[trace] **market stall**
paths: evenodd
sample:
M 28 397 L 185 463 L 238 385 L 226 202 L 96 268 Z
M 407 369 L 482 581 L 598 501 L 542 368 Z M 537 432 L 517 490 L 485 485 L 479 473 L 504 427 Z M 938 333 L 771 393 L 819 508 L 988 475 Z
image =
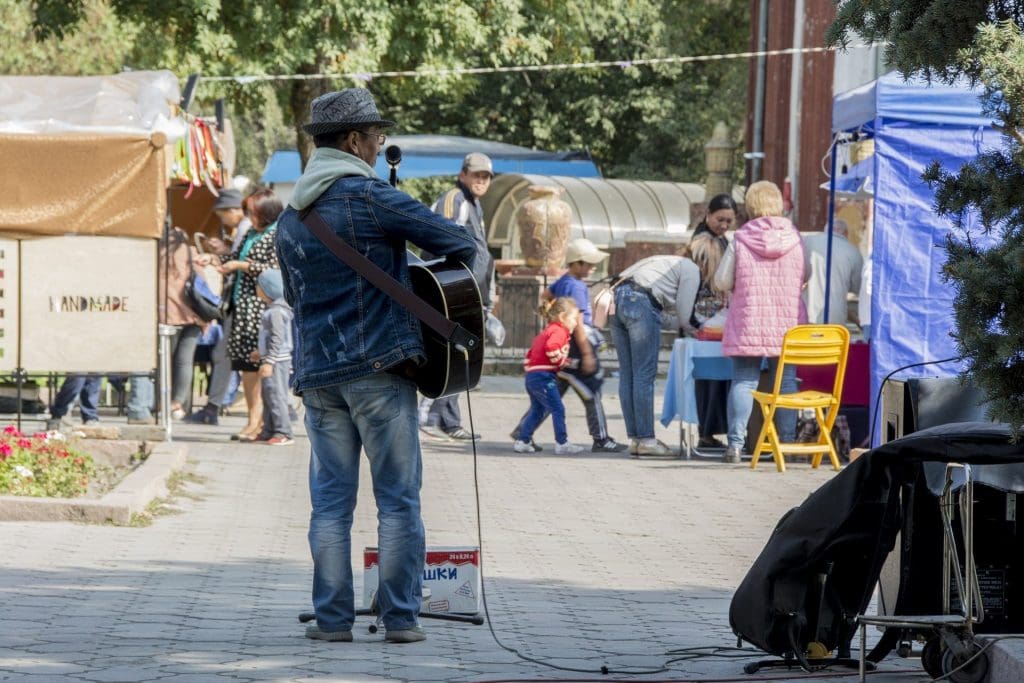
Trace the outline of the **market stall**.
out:
M 893 72 L 863 86 L 836 96 L 833 103 L 834 160 L 841 145 L 873 137 L 875 153 L 869 159 L 870 169 L 858 169 L 859 190 L 874 197 L 871 302 L 871 398 L 873 411 L 882 380 L 891 372 L 906 365 L 937 361 L 958 356 L 950 332 L 953 328 L 952 289 L 942 281 L 941 269 L 946 259 L 944 244 L 953 226 L 934 212 L 934 190 L 921 178 L 924 171 L 933 161 L 953 172 L 979 154 L 1000 144 L 1000 135 L 982 113 L 978 91 L 965 86 L 947 86 L 918 79 L 907 81 Z M 906 369 L 900 377 L 955 376 L 961 367 L 954 362 Z M 833 167 L 832 179 L 841 177 Z M 874 442 L 880 442 L 877 427 Z
M 178 78 L 167 70 L 96 77 L 0 77 L 0 183 L 6 190 L 0 197 L 0 370 L 18 376 L 47 373 L 152 374 L 157 366 L 157 241 L 164 232 L 170 177 L 195 192 L 213 194 L 223 178 L 214 177 L 214 169 L 223 174 L 210 138 L 204 148 L 194 134 L 203 127 L 178 110 Z M 196 145 L 183 155 L 181 144 Z

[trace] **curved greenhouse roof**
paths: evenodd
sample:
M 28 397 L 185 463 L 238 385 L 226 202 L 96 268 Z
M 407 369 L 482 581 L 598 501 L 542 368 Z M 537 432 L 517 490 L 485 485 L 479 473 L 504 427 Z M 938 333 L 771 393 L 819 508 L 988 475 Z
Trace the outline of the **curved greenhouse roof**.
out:
M 527 188 L 531 185 L 555 186 L 564 189 L 561 197 L 572 208 L 572 237 L 586 237 L 600 247 L 623 246 L 625 234 L 638 231 L 677 236 L 682 240 L 691 225 L 691 206 L 705 200 L 705 190 L 702 184 L 659 181 L 625 180 L 520 174 L 502 174 L 496 176 L 489 191 L 481 200 L 488 223 L 488 242 L 493 247 L 502 247 L 506 257 L 514 258 L 520 253 L 517 236 L 516 211 L 530 197 Z

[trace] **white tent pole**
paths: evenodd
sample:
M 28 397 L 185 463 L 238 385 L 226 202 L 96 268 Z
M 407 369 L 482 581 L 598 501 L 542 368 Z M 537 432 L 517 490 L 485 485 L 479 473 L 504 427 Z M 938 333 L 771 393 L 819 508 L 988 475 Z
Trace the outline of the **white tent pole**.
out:
M 790 195 L 793 206 L 793 216 L 799 218 L 797 209 L 799 200 L 800 132 L 802 101 L 803 54 L 797 50 L 802 49 L 804 36 L 805 6 L 804 0 L 795 0 L 794 10 L 793 43 L 794 54 L 792 58 L 789 103 L 789 112 L 787 174 L 790 184 Z
M 839 138 L 839 134 L 834 134 L 831 149 L 831 169 L 829 187 L 826 263 L 823 323 L 827 324 L 829 320 L 829 309 L 831 281 L 833 232 L 835 209 L 836 175 L 837 169 L 837 151 Z

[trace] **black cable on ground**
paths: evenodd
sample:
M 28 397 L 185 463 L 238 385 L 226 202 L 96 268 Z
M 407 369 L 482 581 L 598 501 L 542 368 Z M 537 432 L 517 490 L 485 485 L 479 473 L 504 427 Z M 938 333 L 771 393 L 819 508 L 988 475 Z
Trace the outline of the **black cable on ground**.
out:
M 614 674 L 634 676 L 668 673 L 670 664 L 701 659 L 746 659 L 763 656 L 763 653 L 737 648 L 712 645 L 671 649 L 665 654 L 670 657 L 660 668 L 612 668 L 604 664 L 599 669 L 564 666 L 524 654 L 517 649 L 504 644 L 495 632 L 488 605 L 484 567 L 484 550 L 478 469 L 478 457 L 476 439 L 472 438 L 473 476 L 476 519 L 480 560 L 481 598 L 487 626 L 492 638 L 499 648 L 524 661 L 560 671 L 575 673 L 610 675 Z M 794 674 L 780 676 L 758 676 L 746 675 L 742 677 L 728 678 L 649 679 L 649 683 L 745 683 L 750 682 L 794 680 Z M 476 435 L 469 384 L 469 358 L 464 356 L 467 408 L 470 434 Z M 856 672 L 821 673 L 829 666 L 822 666 L 808 672 L 819 678 L 837 678 L 855 676 Z M 611 683 L 617 679 L 602 678 L 598 679 L 542 679 L 553 683 L 561 680 L 582 683 L 588 680 L 598 680 L 604 683 Z M 500 679 L 487 683 L 511 683 L 531 679 Z
M 484 551 L 478 470 L 478 457 L 476 439 L 472 438 L 473 475 L 478 541 L 480 553 L 481 600 L 483 605 L 487 625 L 494 642 L 502 649 L 525 661 L 554 669 L 559 671 L 594 674 L 651 675 L 668 672 L 666 667 L 643 669 L 637 668 L 613 669 L 604 664 L 598 669 L 563 666 L 523 654 L 518 649 L 505 645 L 499 638 L 495 632 L 489 610 L 485 585 L 484 560 Z M 468 356 L 464 356 L 464 364 L 467 390 L 466 388 L 467 410 L 471 434 L 476 435 L 474 424 L 469 382 L 470 377 Z

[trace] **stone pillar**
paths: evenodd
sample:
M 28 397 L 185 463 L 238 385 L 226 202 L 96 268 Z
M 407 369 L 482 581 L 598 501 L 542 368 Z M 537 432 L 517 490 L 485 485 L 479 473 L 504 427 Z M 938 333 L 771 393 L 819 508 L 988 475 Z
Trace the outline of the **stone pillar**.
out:
M 667 233 L 651 231 L 633 231 L 624 235 L 624 248 L 611 250 L 609 273 L 618 274 L 631 265 L 644 258 L 655 255 L 669 255 L 676 254 L 681 247 L 687 243 L 688 239 L 686 235 L 675 233 Z
M 528 272 L 513 272 L 501 277 L 501 289 L 500 308 L 496 311 L 506 330 L 505 347 L 522 348 L 528 347 L 541 328 L 541 322 L 537 312 L 542 292 L 547 283 L 553 282 L 555 278 L 540 275 Z
M 723 122 L 719 121 L 714 127 L 712 137 L 704 146 L 707 179 L 705 185 L 705 201 L 709 201 L 713 197 L 719 194 L 730 194 L 732 190 L 732 175 L 734 164 L 735 146 L 730 138 L 728 126 Z

